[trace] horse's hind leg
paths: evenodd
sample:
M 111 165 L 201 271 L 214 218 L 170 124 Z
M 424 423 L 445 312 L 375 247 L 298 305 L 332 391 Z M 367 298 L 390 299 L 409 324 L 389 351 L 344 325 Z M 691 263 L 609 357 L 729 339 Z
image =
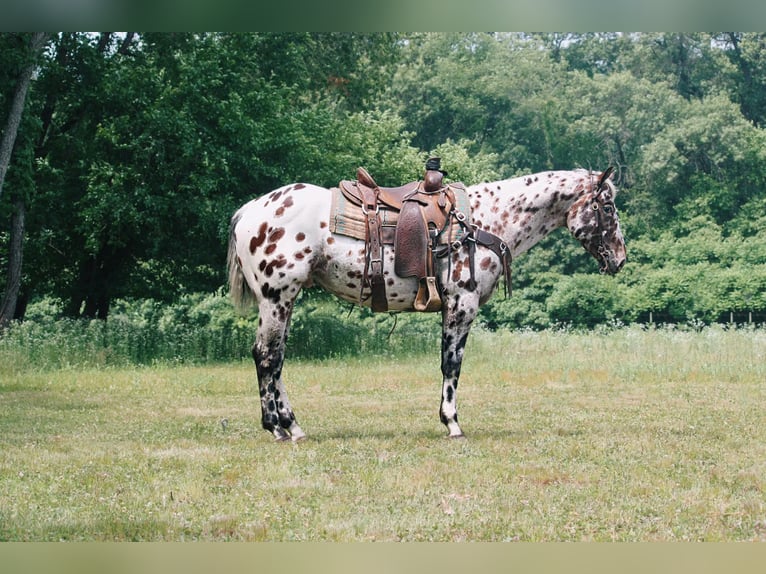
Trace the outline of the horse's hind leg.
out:
M 282 379 L 282 370 L 288 329 L 293 306 L 293 301 L 275 302 L 270 299 L 263 299 L 259 305 L 259 324 L 256 340 L 252 350 L 257 372 L 262 413 L 262 427 L 272 433 L 277 441 L 291 439 L 297 441 L 305 437 L 305 434 L 297 423 L 288 399 Z

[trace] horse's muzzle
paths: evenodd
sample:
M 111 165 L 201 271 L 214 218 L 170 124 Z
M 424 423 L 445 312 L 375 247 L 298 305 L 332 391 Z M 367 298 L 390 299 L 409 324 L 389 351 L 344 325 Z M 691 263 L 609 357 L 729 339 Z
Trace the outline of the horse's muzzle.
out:
M 614 275 L 620 271 L 626 262 L 626 254 L 624 249 L 619 249 L 618 253 L 602 244 L 597 251 L 597 258 L 601 264 L 600 271 L 603 274 Z
M 617 257 L 612 254 L 608 254 L 602 258 L 602 265 L 599 272 L 611 275 L 616 275 L 623 267 L 626 261 L 626 256 Z

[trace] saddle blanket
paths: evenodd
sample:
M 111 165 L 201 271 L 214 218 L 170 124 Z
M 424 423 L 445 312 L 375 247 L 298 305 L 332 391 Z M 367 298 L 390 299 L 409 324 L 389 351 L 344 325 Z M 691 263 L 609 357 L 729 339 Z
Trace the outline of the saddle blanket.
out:
M 366 218 L 360 206 L 349 201 L 343 194 L 339 188 L 332 188 L 332 203 L 330 217 L 330 229 L 332 233 L 346 236 L 362 240 L 366 240 Z M 382 243 L 387 244 L 393 244 L 399 212 L 388 208 L 384 205 L 380 205 L 378 216 L 380 221 Z M 462 239 L 466 233 L 465 228 L 452 217 L 445 228 L 438 236 L 437 244 L 445 245 Z M 470 208 L 470 202 L 466 190 L 461 186 L 449 186 L 454 194 L 456 203 L 455 210 L 465 215 L 465 223 L 470 225 L 471 221 Z

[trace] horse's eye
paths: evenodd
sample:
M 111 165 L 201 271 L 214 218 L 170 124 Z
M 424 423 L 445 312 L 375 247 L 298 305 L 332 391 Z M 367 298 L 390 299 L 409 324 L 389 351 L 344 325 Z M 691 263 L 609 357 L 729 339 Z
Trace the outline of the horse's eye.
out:
M 608 215 L 611 215 L 613 211 L 613 207 L 610 205 L 604 205 L 603 208 L 604 213 Z

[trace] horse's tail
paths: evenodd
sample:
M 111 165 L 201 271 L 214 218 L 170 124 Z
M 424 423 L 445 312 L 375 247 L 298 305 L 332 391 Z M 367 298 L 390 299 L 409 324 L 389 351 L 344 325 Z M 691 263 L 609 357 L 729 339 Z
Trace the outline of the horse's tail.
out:
M 227 259 L 230 294 L 236 308 L 243 309 L 249 307 L 255 302 L 255 298 L 250 288 L 245 279 L 236 250 L 235 228 L 241 217 L 241 209 L 233 216 L 230 224 L 229 237 L 229 243 Z

